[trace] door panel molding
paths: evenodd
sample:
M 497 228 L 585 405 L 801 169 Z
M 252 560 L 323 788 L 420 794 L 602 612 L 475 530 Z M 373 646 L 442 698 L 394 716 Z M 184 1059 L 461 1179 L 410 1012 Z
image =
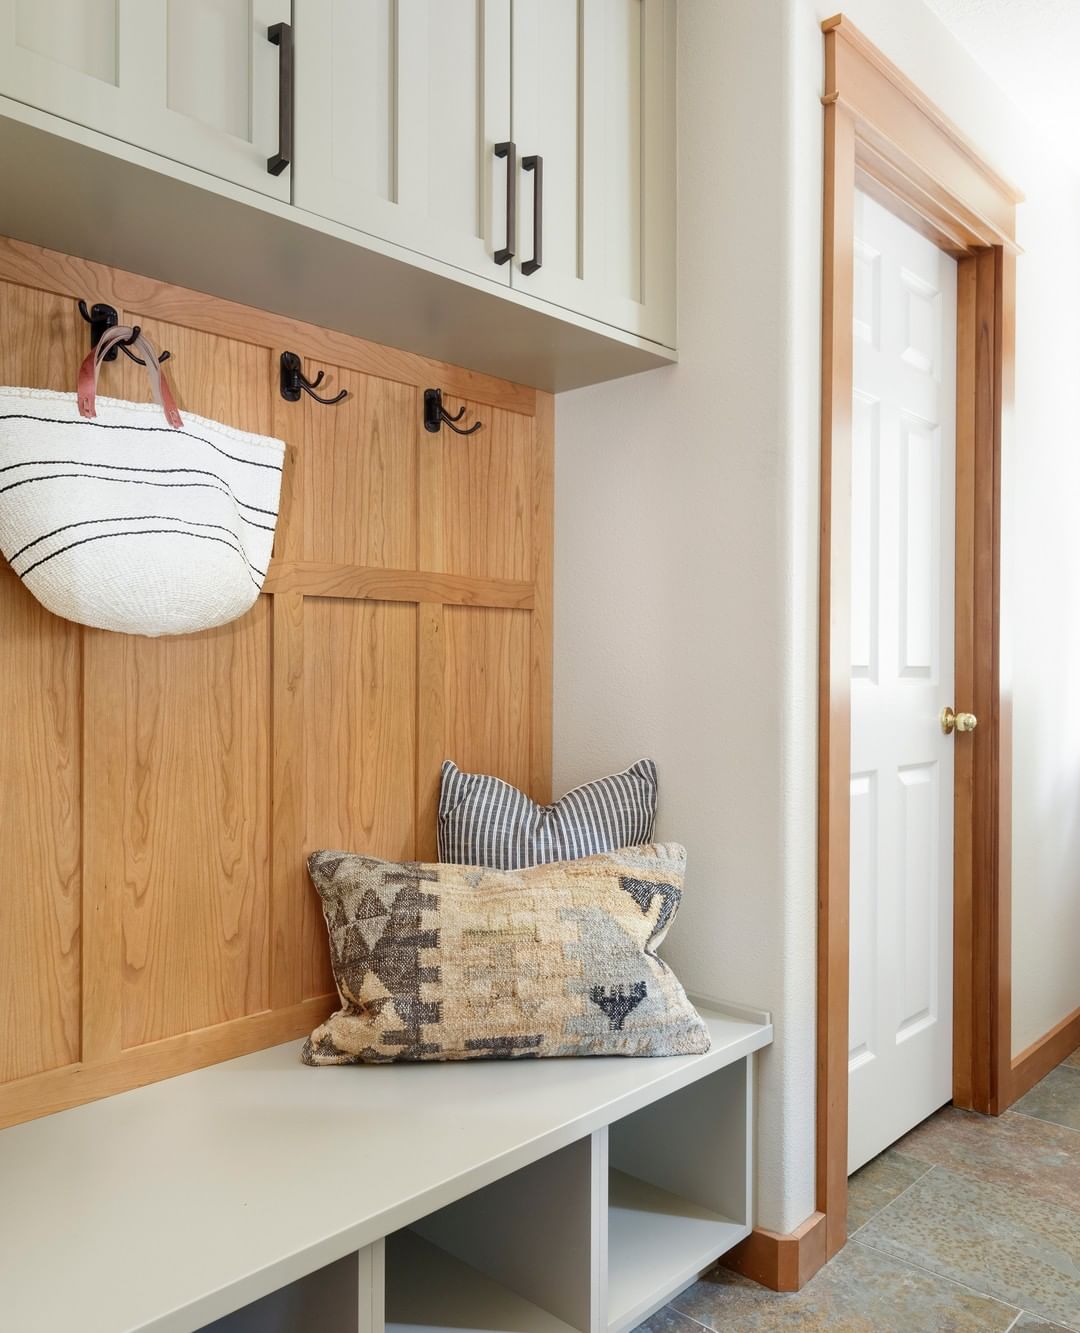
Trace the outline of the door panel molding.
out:
M 817 1207 L 827 1220 L 823 1262 L 845 1243 L 847 1206 L 850 772 L 852 379 L 854 300 L 854 197 L 859 187 L 958 260 L 957 358 L 956 643 L 955 694 L 980 717 L 971 745 L 956 748 L 954 870 L 954 1102 L 995 1115 L 1012 1100 L 1010 976 L 1011 926 L 1010 844 L 1011 720 L 999 666 L 1002 619 L 1000 555 L 1002 445 L 1011 415 L 1015 334 L 1015 209 L 1023 196 L 994 170 L 960 131 L 842 15 L 825 21 L 825 93 L 819 714 Z

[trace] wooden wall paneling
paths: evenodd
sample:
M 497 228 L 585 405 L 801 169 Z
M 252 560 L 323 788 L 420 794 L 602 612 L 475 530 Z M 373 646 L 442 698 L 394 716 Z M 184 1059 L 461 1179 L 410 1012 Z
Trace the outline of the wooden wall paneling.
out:
M 530 793 L 534 800 L 546 803 L 552 800 L 553 684 L 552 604 L 554 536 L 554 398 L 550 394 L 538 393 L 535 423 L 531 529 L 533 566 L 532 575 L 536 598 L 530 622 L 531 653 L 530 724 Z
M 46 613 L 5 565 L 0 568 L 0 637 L 5 664 L 0 676 L 0 718 L 4 719 L 0 756 L 0 862 L 9 877 L 0 890 L 0 1084 L 75 1063 L 80 1057 L 81 911 L 81 637 L 79 629 Z M 79 345 L 69 320 L 69 302 L 53 295 L 0 282 L 0 383 L 67 390 L 77 370 Z
M 123 823 L 112 831 L 111 864 L 126 866 L 122 912 L 124 960 L 123 1045 L 136 1045 L 254 1013 L 269 1005 L 269 798 L 271 623 L 268 599 L 261 599 L 245 619 L 202 635 L 147 641 L 96 633 L 88 637 L 88 652 L 101 653 L 114 664 L 110 683 L 126 682 L 126 692 L 109 700 L 87 697 L 87 707 L 124 721 L 115 731 L 127 746 L 120 758 Z M 251 431 L 271 433 L 270 349 L 158 320 L 139 309 L 125 309 L 123 318 L 141 325 L 156 347 L 173 353 L 166 368 L 179 408 Z M 122 356 L 103 371 L 101 388 L 109 392 L 108 377 L 120 378 L 119 397 L 149 402 L 149 385 L 142 369 Z
M 206 634 L 154 640 L 87 631 L 47 615 L 8 571 L 0 571 L 0 621 L 9 653 L 0 704 L 28 719 L 0 760 L 6 788 L 33 777 L 32 796 L 0 808 L 0 845 L 12 865 L 28 859 L 36 897 L 0 896 L 0 967 L 14 949 L 7 1023 L 0 1027 L 0 1126 L 301 1035 L 323 1017 L 331 1003 L 325 929 L 304 859 L 317 846 L 338 845 L 389 857 L 435 856 L 435 817 L 442 758 L 493 771 L 546 799 L 550 786 L 552 404 L 549 396 L 47 252 L 0 240 L 0 379 L 70 389 L 89 341 L 74 298 L 109 301 L 174 356 L 166 367 L 182 409 L 283 439 L 287 447 L 279 525 L 265 595 L 246 618 Z M 278 359 L 286 346 L 351 394 L 341 407 L 284 403 L 278 392 Z M 466 393 L 469 416 L 485 423 L 476 437 L 422 431 L 422 387 Z M 122 359 L 104 369 L 102 393 L 148 400 L 144 372 Z
M 272 405 L 270 395 L 270 352 L 268 348 L 159 320 L 137 307 L 121 311 L 124 321 L 140 325 L 158 351 L 169 350 L 172 355 L 163 367 L 181 412 L 186 410 L 245 430 L 268 435 L 272 432 Z M 148 403 L 152 398 L 145 370 L 121 355 L 114 363 L 104 364 L 99 381 L 100 393 Z M 167 436 L 162 436 L 163 448 L 167 448 Z
M 329 848 L 366 853 L 395 861 L 415 857 L 416 689 L 417 610 L 414 605 L 333 599 L 310 599 L 305 602 L 305 661 L 306 837 L 301 860 L 316 849 Z M 321 904 L 313 888 L 305 897 L 303 986 L 305 998 L 333 991 Z
M 304 844 L 306 828 L 305 777 L 304 599 L 301 591 L 284 587 L 275 590 L 269 578 L 263 588 L 272 595 L 273 640 L 271 741 L 272 747 L 271 794 L 271 913 L 270 1002 L 275 1009 L 297 1004 L 303 997 L 303 941 L 305 902 L 312 889 L 299 850 Z M 288 404 L 281 398 L 277 377 L 283 347 L 273 347 L 270 358 L 268 391 L 272 402 L 272 434 L 286 443 L 278 521 L 270 573 L 302 558 L 304 532 L 304 502 L 303 415 L 299 404 Z
M 437 861 L 437 826 L 441 765 L 448 756 L 446 688 L 447 673 L 445 607 L 436 603 L 421 603 L 418 608 L 417 711 L 416 856 L 423 861 Z
M 3 646 L 3 669 L 0 673 L 0 715 L 3 719 L 3 741 L 0 745 L 0 861 L 6 881 L 0 891 L 0 1081 L 21 1079 L 80 1059 L 81 775 L 80 639 L 76 629 L 46 614 L 7 566 L 0 569 L 0 642 Z
M 300 850 L 305 844 L 307 810 L 305 798 L 306 776 L 305 608 L 301 593 L 285 592 L 273 597 L 271 831 L 271 913 L 270 1003 L 274 1009 L 296 1004 L 304 998 L 303 938 L 305 925 L 305 904 L 312 890 Z
M 252 1014 L 268 1007 L 270 620 L 268 599 L 262 598 L 243 620 L 199 635 L 153 639 L 87 632 L 87 653 L 98 689 L 85 695 L 86 713 L 109 719 L 109 727 L 96 727 L 95 763 L 116 785 L 121 816 L 117 823 L 87 825 L 87 841 L 96 845 L 95 861 L 121 882 L 123 1008 L 122 1045 L 129 1047 Z
M 524 790 L 530 787 L 530 612 L 515 610 L 450 606 L 444 608 L 446 678 L 444 687 L 446 734 L 444 752 L 464 769 L 491 773 Z
M 421 498 L 421 568 L 448 573 L 490 578 L 532 581 L 534 576 L 531 533 L 535 422 L 531 417 L 503 411 L 481 403 L 450 398 L 445 403 L 451 415 L 464 406 L 468 425 L 481 420 L 484 428 L 469 437 L 456 435 L 445 426 L 437 435 L 424 432 L 427 451 L 438 451 L 441 456 L 438 465 L 429 460 L 426 465 L 440 472 L 441 513 L 432 529 L 427 528 L 428 509 Z
M 282 414 L 302 423 L 291 428 L 304 464 L 302 559 L 331 565 L 410 570 L 417 568 L 416 523 L 416 435 L 420 425 L 420 397 L 414 387 L 308 361 L 304 368 L 311 376 L 325 368 L 328 377 L 318 392 L 329 395 L 346 388 L 349 397 L 333 407 L 319 405 L 305 394 L 297 404 L 283 404 Z

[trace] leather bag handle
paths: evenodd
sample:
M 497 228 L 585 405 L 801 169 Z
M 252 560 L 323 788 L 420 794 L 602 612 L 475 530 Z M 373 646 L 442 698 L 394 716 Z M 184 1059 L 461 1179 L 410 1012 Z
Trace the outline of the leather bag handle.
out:
M 98 379 L 106 353 L 114 346 L 123 343 L 135 346 L 143 356 L 154 400 L 162 409 L 169 425 L 180 429 L 183 423 L 166 376 L 162 370 L 155 350 L 145 335 L 127 326 L 116 326 L 105 331 L 97 344 L 85 358 L 79 370 L 77 398 L 80 415 L 86 418 L 96 418 L 96 402 Z

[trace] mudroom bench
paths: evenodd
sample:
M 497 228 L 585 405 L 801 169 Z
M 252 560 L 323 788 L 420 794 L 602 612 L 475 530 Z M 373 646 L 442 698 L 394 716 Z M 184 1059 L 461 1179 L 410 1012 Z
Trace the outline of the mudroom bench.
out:
M 752 1215 L 753 1056 L 773 1038 L 767 1013 L 697 1000 L 713 1036 L 708 1054 L 666 1059 L 560 1060 L 313 1069 L 299 1065 L 299 1043 L 290 1043 L 0 1131 L 0 1326 L 25 1333 L 157 1331 L 161 1333 L 375 1333 L 446 1329 L 533 1333 L 617 1333 L 633 1328 L 750 1231 Z

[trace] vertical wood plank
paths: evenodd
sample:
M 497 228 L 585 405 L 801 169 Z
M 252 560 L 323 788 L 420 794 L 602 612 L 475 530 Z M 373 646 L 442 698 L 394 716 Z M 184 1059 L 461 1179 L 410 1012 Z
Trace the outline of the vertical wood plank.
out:
M 530 642 L 530 612 L 498 608 L 447 606 L 444 610 L 446 669 L 444 702 L 446 725 L 446 753 L 464 768 L 473 771 L 491 773 L 520 788 L 528 788 L 530 780 L 529 724 Z
M 298 404 L 284 404 L 278 419 L 288 426 L 288 438 L 300 448 L 303 468 L 303 556 L 304 560 L 401 569 L 416 568 L 416 468 L 417 434 L 420 424 L 416 390 L 411 386 L 305 361 L 305 373 L 314 376 L 320 368 L 327 371 L 328 379 L 319 389 L 321 395 L 347 389 L 349 397 L 331 408 L 316 403 L 305 394 Z
M 306 839 L 299 858 L 301 863 L 311 851 L 329 848 L 365 853 L 393 860 L 410 859 L 415 850 L 417 611 L 415 605 L 338 599 L 311 599 L 305 602 L 305 739 Z M 323 995 L 333 989 L 324 921 L 316 892 L 309 886 L 304 902 L 304 997 Z
M 80 1059 L 81 867 L 81 658 L 79 629 L 45 612 L 6 565 L 0 565 L 0 641 L 3 645 L 3 670 L 0 674 L 0 717 L 4 718 L 0 754 L 0 1082 L 23 1078 L 75 1062 Z
M 91 1065 L 117 1057 L 122 1049 L 123 990 L 122 981 L 122 915 L 123 867 L 115 853 L 124 818 L 123 767 L 116 741 L 117 718 L 112 706 L 119 660 L 114 651 L 120 640 L 101 631 L 85 630 L 84 637 L 83 703 L 85 784 L 83 810 L 85 903 L 83 921 L 85 959 L 83 973 L 83 1063 Z
M 552 394 L 538 393 L 534 428 L 531 537 L 532 543 L 532 574 L 535 598 L 530 627 L 531 677 L 530 700 L 530 795 L 543 804 L 551 801 L 553 728 L 552 709 L 553 687 L 553 653 L 552 630 L 554 528 L 554 400 Z
M 263 597 L 243 620 L 197 635 L 155 640 L 95 633 L 88 636 L 88 660 L 101 677 L 93 703 L 97 761 L 110 771 L 110 802 L 119 801 L 118 817 L 105 825 L 94 811 L 94 843 L 99 844 L 112 900 L 114 880 L 120 885 L 123 932 L 123 1046 L 127 1048 L 255 1013 L 268 1006 L 270 631 L 269 601 Z
M 418 619 L 417 714 L 416 833 L 416 858 L 422 861 L 438 860 L 437 827 L 441 766 L 446 757 L 446 647 L 444 607 L 433 604 L 420 604 Z
M 437 861 L 437 823 L 442 761 L 449 757 L 446 732 L 446 633 L 444 607 L 428 603 L 418 607 L 417 691 L 416 856 L 422 861 Z M 444 481 L 445 431 L 435 434 L 422 430 L 419 437 L 417 500 L 417 559 L 419 568 L 440 571 L 445 568 Z M 422 410 L 422 398 L 418 393 L 418 410 Z
M 80 1059 L 81 966 L 86 946 L 80 927 L 83 908 L 81 820 L 81 630 L 43 610 L 6 565 L 0 565 L 0 642 L 3 646 L 3 670 L 0 674 L 0 714 L 4 723 L 0 759 L 0 997 L 0 1083 L 71 1065 Z M 0 282 L 0 383 L 65 391 L 73 388 L 82 349 L 75 304 L 68 298 Z
M 305 632 L 304 599 L 300 593 L 287 593 L 272 598 L 273 636 L 272 679 L 272 815 L 270 935 L 270 1004 L 277 1009 L 303 1000 L 303 932 L 304 904 L 310 890 L 305 871 L 303 852 L 306 826 L 306 785 L 304 663 Z
M 523 580 L 533 578 L 531 514 L 533 419 L 520 414 L 507 412 L 480 403 L 450 398 L 446 400 L 447 410 L 454 414 L 460 407 L 466 407 L 465 423 L 482 422 L 484 428 L 467 438 L 456 435 L 446 427 L 432 439 L 441 444 L 441 544 L 434 552 L 441 563 L 429 567 L 438 572 Z

